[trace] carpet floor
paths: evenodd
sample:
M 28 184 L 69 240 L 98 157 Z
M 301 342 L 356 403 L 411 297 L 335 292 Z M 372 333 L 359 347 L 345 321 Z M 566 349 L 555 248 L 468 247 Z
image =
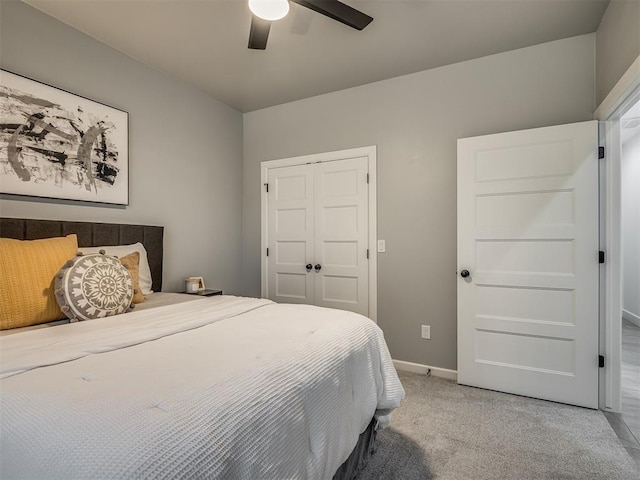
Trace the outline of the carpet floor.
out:
M 390 427 L 379 433 L 376 452 L 359 476 L 357 480 L 412 480 L 417 479 L 466 480 L 548 480 L 640 480 L 640 472 L 601 412 L 577 407 L 458 385 L 452 381 L 404 372 L 398 372 L 407 394 L 400 408 L 394 412 Z

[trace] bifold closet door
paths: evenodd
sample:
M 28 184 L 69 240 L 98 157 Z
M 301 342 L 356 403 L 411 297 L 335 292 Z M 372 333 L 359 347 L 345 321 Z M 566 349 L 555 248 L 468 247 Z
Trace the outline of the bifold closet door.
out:
M 364 157 L 269 169 L 268 182 L 267 244 L 269 251 L 267 262 L 267 297 L 275 301 L 285 303 L 303 303 L 348 310 L 368 315 L 369 298 L 368 277 L 368 159 Z
M 306 268 L 314 259 L 314 221 L 313 170 L 310 165 L 300 165 L 287 167 L 270 169 L 268 176 L 269 191 L 268 196 L 269 206 L 268 211 L 267 230 L 269 250 L 268 259 L 268 298 L 280 303 L 294 303 L 315 304 L 315 297 L 313 268 Z
M 368 260 L 367 256 L 368 242 L 368 189 L 367 179 L 368 161 L 366 157 L 315 164 L 314 166 L 315 242 L 314 271 L 317 264 L 320 268 L 315 275 L 315 305 L 354 311 L 368 316 Z

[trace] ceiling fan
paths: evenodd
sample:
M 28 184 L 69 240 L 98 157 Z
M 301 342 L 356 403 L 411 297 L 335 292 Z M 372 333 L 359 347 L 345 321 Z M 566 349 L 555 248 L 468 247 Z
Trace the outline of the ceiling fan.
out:
M 372 17 L 337 0 L 249 0 L 249 7 L 253 15 L 251 25 L 248 45 L 249 49 L 265 50 L 272 21 L 278 20 L 285 17 L 289 10 L 289 3 L 292 2 L 312 10 L 358 30 L 362 30 L 373 21 Z

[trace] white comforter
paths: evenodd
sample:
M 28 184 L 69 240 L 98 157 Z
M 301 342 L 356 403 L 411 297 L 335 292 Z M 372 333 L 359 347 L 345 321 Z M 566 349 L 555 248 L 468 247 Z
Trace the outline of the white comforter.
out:
M 0 478 L 83 478 L 130 478 L 329 479 L 348 456 L 374 413 L 383 424 L 405 395 L 392 364 L 381 330 L 369 319 L 352 313 L 309 306 L 275 304 L 267 300 L 227 297 L 210 298 L 98 320 L 21 333 L 0 338 L 0 391 L 1 395 Z

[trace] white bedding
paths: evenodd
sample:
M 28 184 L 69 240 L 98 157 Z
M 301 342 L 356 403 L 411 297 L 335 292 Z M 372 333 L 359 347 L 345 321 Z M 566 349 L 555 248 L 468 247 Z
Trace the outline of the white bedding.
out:
M 370 319 L 348 312 L 301 305 L 276 304 L 266 300 L 218 296 L 97 320 L 63 325 L 0 338 L 0 389 L 1 395 L 0 478 L 142 478 L 329 479 L 346 459 L 374 413 L 384 425 L 404 395 L 381 332 Z
M 174 304 L 182 303 L 200 298 L 199 296 L 165 292 L 157 292 L 146 295 L 144 303 L 134 304 L 135 311 L 147 310 L 153 308 Z M 64 324 L 70 323 L 69 318 L 53 321 L 47 323 L 5 330 L 0 330 L 0 337 L 22 333 L 28 331 L 58 326 Z

